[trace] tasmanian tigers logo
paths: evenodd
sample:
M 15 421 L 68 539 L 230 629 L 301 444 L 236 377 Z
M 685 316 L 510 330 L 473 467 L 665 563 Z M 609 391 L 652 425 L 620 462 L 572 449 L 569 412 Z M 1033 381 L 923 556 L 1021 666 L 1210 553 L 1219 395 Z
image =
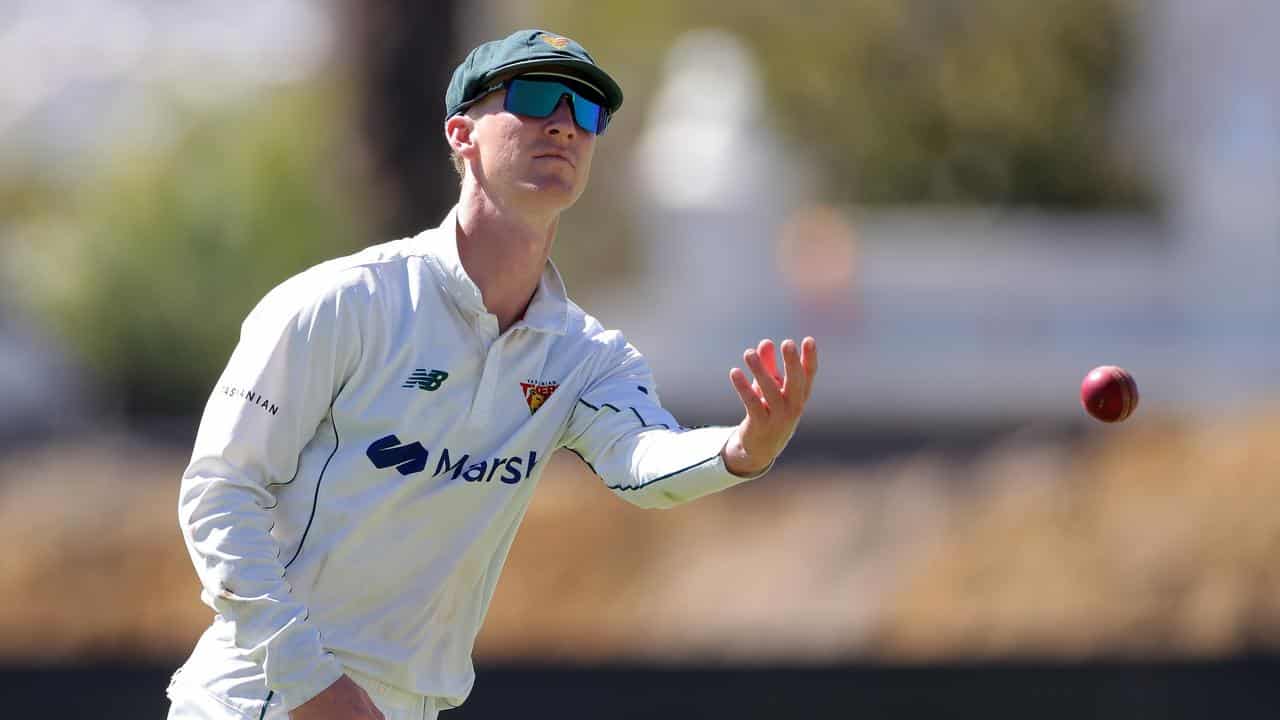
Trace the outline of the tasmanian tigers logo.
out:
M 537 411 L 558 387 L 558 383 L 554 382 L 541 382 L 534 380 L 527 382 L 521 382 L 520 384 L 524 398 L 530 409 L 531 414 Z

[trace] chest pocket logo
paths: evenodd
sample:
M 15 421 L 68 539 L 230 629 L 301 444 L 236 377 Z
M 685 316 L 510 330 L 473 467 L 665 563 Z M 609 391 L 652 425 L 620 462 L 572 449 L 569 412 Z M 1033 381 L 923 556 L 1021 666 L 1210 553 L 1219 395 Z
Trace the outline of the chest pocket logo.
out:
M 433 369 L 429 371 L 425 369 L 418 369 L 413 372 L 402 386 L 402 388 L 415 388 L 426 391 L 434 391 L 440 388 L 449 375 L 447 372 Z
M 531 414 L 536 412 L 554 392 L 558 387 L 558 383 L 554 382 L 542 382 L 534 380 L 527 382 L 521 382 L 520 385 L 526 402 L 530 410 Z

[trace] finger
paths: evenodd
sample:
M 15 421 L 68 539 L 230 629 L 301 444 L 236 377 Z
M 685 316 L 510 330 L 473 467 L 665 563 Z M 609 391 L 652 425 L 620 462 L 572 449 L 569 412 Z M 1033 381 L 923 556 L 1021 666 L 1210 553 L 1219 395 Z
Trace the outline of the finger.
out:
M 738 394 L 749 416 L 759 418 L 763 418 L 767 413 L 767 409 L 758 394 L 753 388 L 745 373 L 737 367 L 731 369 L 729 375 L 731 383 Z
M 778 367 L 776 349 L 774 342 L 767 338 L 760 341 L 757 347 L 757 352 L 761 358 L 765 369 L 771 378 L 781 387 L 783 380 L 782 375 L 778 372 Z
M 754 350 L 748 350 L 744 355 L 745 362 L 753 374 L 767 405 L 773 407 L 779 404 L 782 398 L 778 383 L 774 376 L 768 372 L 759 354 Z
M 811 387 L 813 378 L 815 377 L 818 370 L 818 357 L 816 341 L 813 337 L 806 337 L 802 344 L 801 361 L 806 371 Z
M 786 372 L 783 388 L 783 393 L 789 400 L 803 402 L 807 397 L 808 379 L 801 362 L 800 352 L 795 342 L 788 338 L 781 344 L 781 349 Z

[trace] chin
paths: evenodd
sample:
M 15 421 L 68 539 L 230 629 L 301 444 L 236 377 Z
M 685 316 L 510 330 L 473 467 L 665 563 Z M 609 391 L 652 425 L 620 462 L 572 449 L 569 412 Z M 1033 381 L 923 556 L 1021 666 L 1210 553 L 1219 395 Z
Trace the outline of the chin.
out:
M 526 185 L 530 201 L 560 210 L 567 209 L 577 202 L 583 190 L 561 180 L 532 181 Z

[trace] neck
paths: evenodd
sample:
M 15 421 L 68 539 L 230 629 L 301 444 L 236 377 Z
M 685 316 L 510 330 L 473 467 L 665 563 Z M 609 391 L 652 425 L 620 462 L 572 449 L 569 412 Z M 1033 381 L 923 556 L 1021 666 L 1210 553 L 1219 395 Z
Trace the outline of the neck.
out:
M 481 292 L 486 309 L 497 317 L 500 331 L 504 332 L 523 317 L 537 288 L 551 250 L 558 224 L 558 213 L 540 216 L 521 212 L 517 208 L 501 205 L 474 182 L 464 182 L 457 213 L 457 239 L 459 255 L 464 268 Z

